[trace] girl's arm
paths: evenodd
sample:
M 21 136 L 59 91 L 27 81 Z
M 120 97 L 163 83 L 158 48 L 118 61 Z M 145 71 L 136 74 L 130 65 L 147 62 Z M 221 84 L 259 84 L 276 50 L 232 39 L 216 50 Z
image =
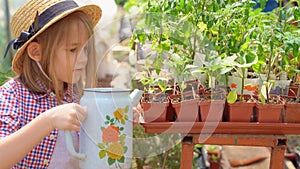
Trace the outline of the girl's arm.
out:
M 52 131 L 56 128 L 63 130 L 71 130 L 80 131 L 80 121 L 84 121 L 86 114 L 86 110 L 78 104 L 72 103 L 70 104 L 66 104 L 52 108 L 38 116 L 33 120 L 19 130 L 4 138 L 0 140 L 0 169 L 6 169 L 12 167 L 19 162 L 33 149 Z

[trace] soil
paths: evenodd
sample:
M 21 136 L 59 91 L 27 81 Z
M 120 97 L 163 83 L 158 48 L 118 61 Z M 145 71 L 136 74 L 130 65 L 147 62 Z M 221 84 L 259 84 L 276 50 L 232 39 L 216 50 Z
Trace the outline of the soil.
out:
M 284 97 L 284 99 L 287 103 L 294 104 L 300 103 L 300 98 L 297 102 L 296 98 L 292 97 Z
M 224 100 L 226 96 L 224 95 L 226 94 L 220 93 L 212 93 L 214 94 L 208 93 L 204 93 L 206 94 L 200 95 L 200 101 L 215 100 Z
M 175 96 L 171 98 L 171 103 L 178 103 L 182 101 L 182 99 L 181 95 L 177 95 L 179 96 Z M 191 94 L 189 94 L 185 95 L 184 93 L 184 100 L 190 100 L 194 99 L 194 96 Z M 195 98 L 199 98 L 199 95 L 196 95 Z
M 143 101 L 147 103 L 154 102 L 168 102 L 168 99 L 167 94 L 162 93 L 160 94 L 150 94 L 143 97 Z
M 282 104 L 282 101 L 279 97 L 275 96 L 270 96 L 268 102 L 268 104 Z M 262 103 L 260 98 L 255 97 L 257 98 L 256 99 L 258 103 Z M 267 101 L 266 102 L 267 104 Z

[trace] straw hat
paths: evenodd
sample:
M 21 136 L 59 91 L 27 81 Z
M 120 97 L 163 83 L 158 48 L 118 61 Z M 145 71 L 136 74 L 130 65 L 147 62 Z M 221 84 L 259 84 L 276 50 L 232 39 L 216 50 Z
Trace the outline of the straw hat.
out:
M 50 26 L 61 19 L 74 12 L 79 11 L 83 12 L 92 19 L 92 26 L 96 26 L 102 15 L 102 11 L 100 7 L 96 5 L 88 4 L 90 5 L 79 6 L 72 0 L 29 0 L 19 8 L 13 16 L 10 24 L 12 31 L 13 35 L 18 38 L 13 41 L 14 49 L 18 49 L 13 59 L 12 64 L 12 68 L 16 73 L 20 74 L 22 70 L 23 58 L 21 56 L 29 42 L 30 42 L 37 36 L 47 29 Z

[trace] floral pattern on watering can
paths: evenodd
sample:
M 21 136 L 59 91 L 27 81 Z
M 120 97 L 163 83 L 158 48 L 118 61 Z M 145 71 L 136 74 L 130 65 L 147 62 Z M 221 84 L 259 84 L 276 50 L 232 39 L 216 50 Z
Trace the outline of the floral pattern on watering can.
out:
M 124 126 L 128 119 L 128 114 L 129 107 L 127 106 L 124 108 L 119 108 L 113 112 L 113 117 L 106 115 L 106 117 L 105 126 L 101 126 L 102 134 L 102 142 L 98 143 L 98 147 L 100 148 L 99 155 L 100 159 L 107 157 L 107 161 L 110 166 L 114 164 L 115 164 L 116 168 L 120 168 L 119 163 L 124 163 L 124 158 L 125 160 L 124 154 L 127 152 L 128 148 L 125 144 L 125 140 L 127 135 L 123 132 L 124 130 Z

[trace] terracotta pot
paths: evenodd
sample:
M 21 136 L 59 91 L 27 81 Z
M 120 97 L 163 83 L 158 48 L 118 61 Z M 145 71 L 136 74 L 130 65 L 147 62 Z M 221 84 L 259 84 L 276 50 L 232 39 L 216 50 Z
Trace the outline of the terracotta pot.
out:
M 199 115 L 198 113 L 199 107 L 198 105 L 199 99 L 193 99 L 174 102 L 174 99 L 180 97 L 180 95 L 170 95 L 171 102 L 171 106 L 174 108 L 176 115 L 176 121 L 181 122 L 198 122 L 199 120 Z
M 283 101 L 281 100 L 280 99 L 280 104 L 263 104 L 256 102 L 254 109 L 254 121 L 261 122 L 268 122 L 272 123 L 273 122 L 277 123 L 281 122 L 282 118 L 282 111 L 284 107 Z M 279 100 L 280 98 L 281 97 L 274 95 L 270 97 L 278 97 Z
M 225 100 L 208 100 L 206 101 L 200 101 L 199 103 L 200 109 L 201 121 L 206 122 L 204 121 L 211 122 L 217 122 L 222 121 L 224 109 L 225 104 Z
M 244 99 L 247 101 L 248 102 L 244 102 L 238 101 L 232 104 L 228 104 L 227 102 L 227 108 L 228 118 L 227 116 L 228 121 L 235 122 L 250 122 L 252 117 L 253 111 L 254 105 L 255 107 L 255 102 L 250 95 L 244 95 Z M 251 100 L 249 101 L 246 100 Z M 239 95 L 238 97 L 240 97 Z
M 285 96 L 284 98 L 283 96 L 284 102 L 285 113 L 284 118 L 284 122 L 289 123 L 300 123 L 300 103 L 290 103 L 285 100 L 288 99 L 296 99 L 295 97 L 289 96 Z
M 143 97 L 141 102 L 141 106 L 144 112 L 144 118 L 145 122 L 163 122 L 167 121 L 166 119 L 168 107 L 169 105 L 169 100 L 168 100 L 166 95 L 160 94 L 154 94 L 146 93 L 142 95 L 144 96 Z M 158 98 L 161 96 L 167 99 L 162 99 Z
M 209 161 L 210 165 L 209 169 L 220 169 L 221 165 L 221 162 L 217 161 L 210 161 L 212 160 Z
M 169 102 L 152 102 L 150 103 L 142 102 L 141 105 L 143 109 L 144 113 L 144 118 L 145 122 L 166 122 L 167 108 L 169 104 Z

